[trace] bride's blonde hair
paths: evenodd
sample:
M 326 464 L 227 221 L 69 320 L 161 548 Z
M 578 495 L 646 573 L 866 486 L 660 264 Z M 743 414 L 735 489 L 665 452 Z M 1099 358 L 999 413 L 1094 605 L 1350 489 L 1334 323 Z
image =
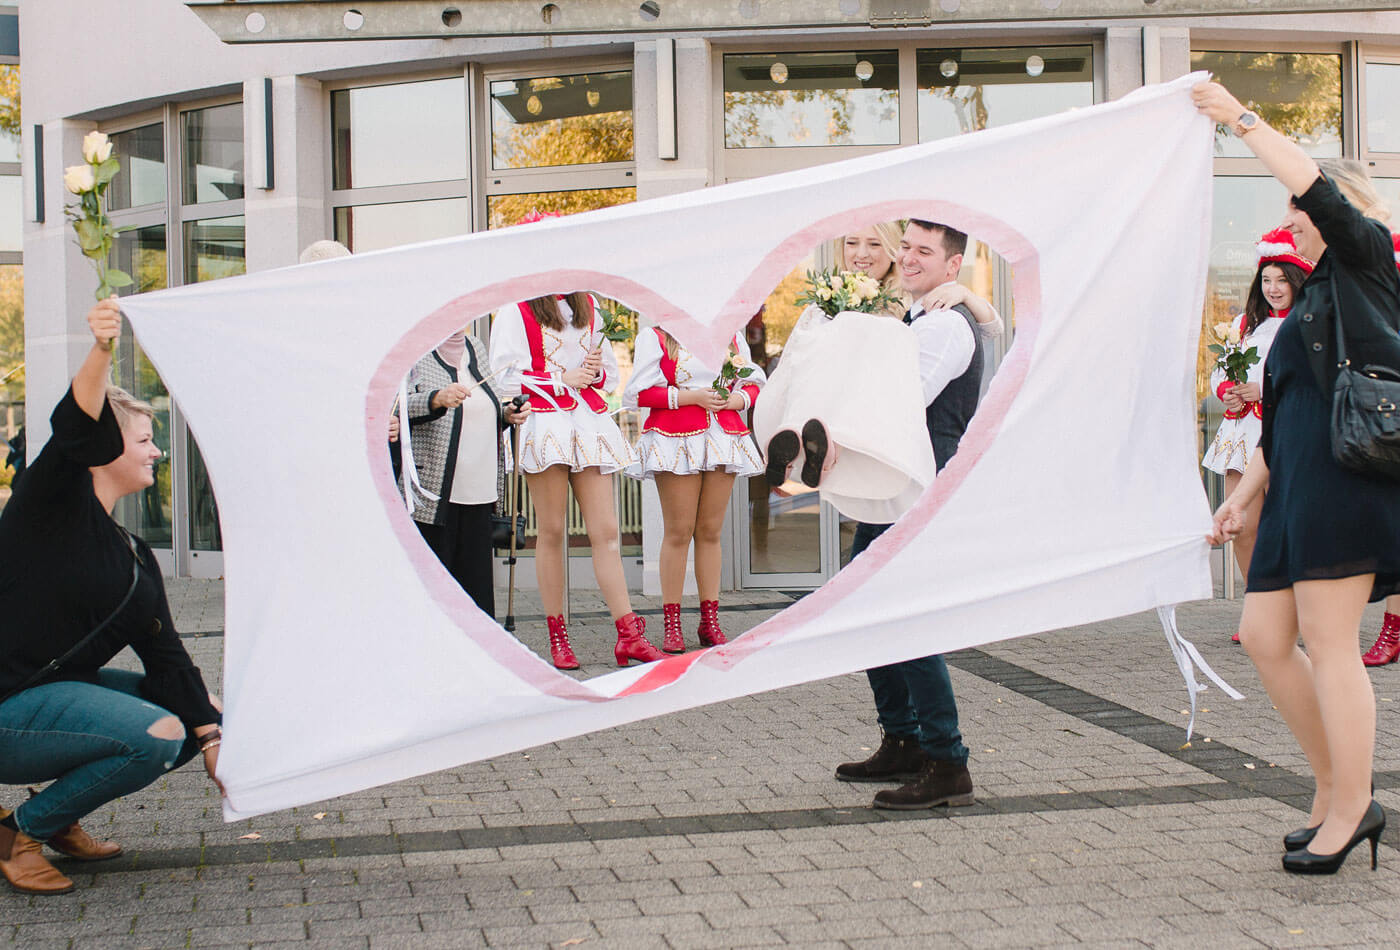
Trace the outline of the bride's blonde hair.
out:
M 900 288 L 896 263 L 905 227 L 904 220 L 878 222 L 869 226 L 874 229 L 883 248 L 891 260 L 891 266 L 882 279 L 882 284 L 899 296 Z M 830 242 L 834 269 L 845 270 L 845 242 L 847 235 L 841 235 Z

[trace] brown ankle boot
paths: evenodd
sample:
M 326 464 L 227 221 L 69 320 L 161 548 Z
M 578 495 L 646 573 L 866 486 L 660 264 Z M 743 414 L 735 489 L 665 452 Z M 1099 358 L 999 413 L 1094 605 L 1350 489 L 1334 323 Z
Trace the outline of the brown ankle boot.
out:
M 965 763 L 943 760 L 929 759 L 921 772 L 912 782 L 897 789 L 883 790 L 874 796 L 873 807 L 900 810 L 911 810 L 929 808 L 940 805 L 961 806 L 974 804 L 973 785 Z
M 919 774 L 928 758 L 914 736 L 896 736 L 885 734 L 878 749 L 872 756 L 861 762 L 844 763 L 837 766 L 835 777 L 839 780 L 853 782 L 876 782 L 913 779 Z
M 13 889 L 24 893 L 43 894 L 57 894 L 72 890 L 75 884 L 60 872 L 42 856 L 41 843 L 20 832 L 0 825 L 0 872 Z
M 111 841 L 100 841 L 92 837 L 75 822 L 45 842 L 53 850 L 78 860 L 87 861 L 96 861 L 105 860 L 119 856 L 123 849 L 119 844 Z

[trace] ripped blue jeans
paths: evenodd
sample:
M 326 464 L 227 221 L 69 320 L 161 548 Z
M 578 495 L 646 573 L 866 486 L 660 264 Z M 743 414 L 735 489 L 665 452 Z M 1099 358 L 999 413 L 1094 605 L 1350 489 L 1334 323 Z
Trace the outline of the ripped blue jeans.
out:
M 192 736 L 177 741 L 150 735 L 151 726 L 172 713 L 140 697 L 141 673 L 104 669 L 98 673 L 102 686 L 83 682 L 56 682 L 30 688 L 0 704 L 0 784 L 22 785 L 53 780 L 42 792 L 14 809 L 16 823 L 25 834 L 42 842 L 108 802 L 145 787 L 167 772 L 188 762 L 199 749 Z

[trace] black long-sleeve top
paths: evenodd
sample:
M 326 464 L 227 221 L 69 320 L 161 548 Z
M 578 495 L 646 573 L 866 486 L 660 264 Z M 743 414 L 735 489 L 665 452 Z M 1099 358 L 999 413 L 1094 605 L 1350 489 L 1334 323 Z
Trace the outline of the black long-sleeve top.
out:
M 118 606 L 131 584 L 134 548 L 95 495 L 90 468 L 110 463 L 123 453 L 124 440 L 112 408 L 104 401 L 101 418 L 94 420 L 78 406 L 70 389 L 51 415 L 52 437 L 15 487 L 14 493 L 0 516 L 0 696 L 14 688 L 83 639 Z M 139 579 L 130 601 L 109 626 L 42 683 L 63 680 L 97 683 L 97 671 L 129 644 L 145 667 L 144 698 L 172 712 L 189 728 L 220 722 L 200 673 L 183 646 L 174 627 L 158 565 L 146 542 L 134 538 Z

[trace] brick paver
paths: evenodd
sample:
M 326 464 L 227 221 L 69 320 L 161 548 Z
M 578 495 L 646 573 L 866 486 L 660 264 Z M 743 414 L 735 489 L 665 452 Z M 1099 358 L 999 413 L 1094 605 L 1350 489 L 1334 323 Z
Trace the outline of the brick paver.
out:
M 1228 642 L 1239 604 L 1216 600 L 1181 607 L 1181 625 L 1225 678 L 1248 694 L 1242 703 L 1206 691 L 1192 747 L 1183 751 L 1186 694 L 1152 614 L 995 644 L 950 658 L 980 802 L 966 809 L 890 814 L 868 808 L 875 787 L 835 782 L 833 764 L 865 754 L 878 740 L 864 676 L 851 675 L 678 713 L 231 825 L 222 825 L 216 795 L 200 771 L 190 767 L 89 817 L 86 827 L 124 842 L 129 854 L 105 865 L 61 864 L 79 885 L 74 894 L 44 899 L 0 892 L 0 944 L 30 947 L 226 946 L 395 948 L 538 946 L 696 947 L 1301 947 L 1390 946 L 1400 937 L 1400 832 L 1388 830 L 1376 874 L 1357 855 L 1335 878 L 1293 879 L 1279 870 L 1279 834 L 1300 824 L 1307 785 L 1300 755 L 1241 651 Z M 181 579 L 169 585 L 179 625 L 198 664 L 217 682 L 222 656 L 222 584 Z M 1371 672 L 1378 694 L 1377 798 L 1400 813 L 1400 666 Z M 588 676 L 608 660 L 611 625 L 596 595 L 575 593 L 571 628 Z M 775 591 L 726 596 L 725 620 L 732 633 L 759 622 L 789 600 Z M 522 641 L 544 649 L 538 603 L 527 595 L 516 603 Z M 659 605 L 643 597 L 641 610 L 659 616 Z M 13 801 L 19 790 L 0 787 L 0 802 Z

